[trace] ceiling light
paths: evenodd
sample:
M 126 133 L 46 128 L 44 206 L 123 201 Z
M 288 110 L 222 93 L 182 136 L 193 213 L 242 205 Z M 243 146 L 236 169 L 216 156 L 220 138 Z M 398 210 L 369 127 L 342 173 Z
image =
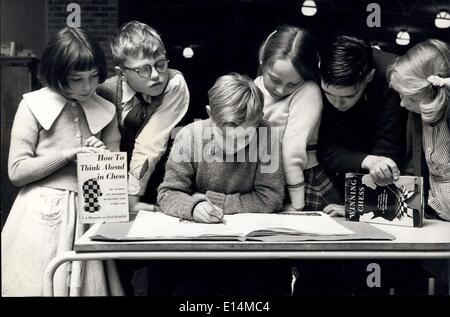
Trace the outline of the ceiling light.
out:
M 315 1 L 311 0 L 308 0 L 304 1 L 301 8 L 301 12 L 306 16 L 314 16 L 317 12 L 317 7 Z
M 438 28 L 449 28 L 450 26 L 450 13 L 446 10 L 441 10 L 437 15 L 435 19 L 435 26 Z
M 194 52 L 192 48 L 190 47 L 185 47 L 183 50 L 183 56 L 186 58 L 192 58 L 194 56 Z
M 405 30 L 400 30 L 402 31 L 398 32 L 396 39 L 396 43 L 399 45 L 408 45 L 410 42 L 410 37 L 409 33 Z

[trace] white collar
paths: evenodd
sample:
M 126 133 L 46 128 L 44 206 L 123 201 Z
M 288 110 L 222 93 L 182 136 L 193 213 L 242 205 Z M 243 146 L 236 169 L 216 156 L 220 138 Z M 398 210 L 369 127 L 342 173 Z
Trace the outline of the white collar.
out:
M 136 92 L 127 82 L 126 80 L 122 80 L 122 102 L 123 104 L 127 103 L 135 96 Z
M 71 101 L 47 87 L 42 88 L 42 89 L 22 95 L 31 111 L 40 124 L 45 130 L 49 130 L 62 111 L 64 106 Z M 92 134 L 97 134 L 113 120 L 116 110 L 114 105 L 105 99 L 94 93 L 86 102 L 78 102 L 81 106 L 85 114 L 89 128 Z
M 127 103 L 134 97 L 137 92 L 128 84 L 126 80 L 123 80 L 122 83 L 122 103 L 125 104 Z M 144 100 L 148 103 L 151 103 L 152 99 L 152 97 L 148 95 L 143 95 Z

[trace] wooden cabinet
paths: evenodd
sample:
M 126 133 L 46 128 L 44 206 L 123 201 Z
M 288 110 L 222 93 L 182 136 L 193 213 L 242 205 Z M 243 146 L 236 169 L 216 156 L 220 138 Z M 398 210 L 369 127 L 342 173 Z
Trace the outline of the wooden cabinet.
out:
M 11 130 L 15 114 L 23 94 L 41 88 L 37 79 L 37 70 L 38 60 L 34 58 L 12 57 L 1 57 L 1 110 L 0 114 L 1 124 L 1 178 L 0 201 L 1 223 L 3 227 L 13 202 L 17 194 L 18 189 L 10 183 L 7 169 Z

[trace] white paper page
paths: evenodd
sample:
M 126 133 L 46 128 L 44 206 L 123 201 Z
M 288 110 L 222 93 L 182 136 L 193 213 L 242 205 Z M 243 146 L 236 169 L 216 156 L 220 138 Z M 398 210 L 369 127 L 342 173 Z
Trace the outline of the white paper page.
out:
M 246 235 L 254 231 L 262 230 L 282 234 L 290 234 L 290 233 L 314 235 L 345 235 L 354 234 L 354 232 L 346 228 L 324 213 L 322 212 L 307 212 L 303 213 L 299 212 L 294 215 L 290 214 L 282 214 L 278 213 L 270 214 L 261 214 L 247 213 L 231 215 L 226 216 L 227 225 L 234 227 L 239 227 L 243 232 Z
M 129 238 L 168 239 L 173 239 L 207 237 L 242 237 L 251 232 L 261 230 L 287 234 L 291 233 L 317 235 L 343 235 L 354 234 L 352 231 L 344 227 L 324 213 L 313 213 L 317 215 L 309 213 L 292 215 L 274 214 L 238 214 L 225 216 L 225 223 L 213 224 L 205 224 L 186 221 L 160 213 L 140 211 L 133 224 L 127 236 Z
M 213 224 L 208 224 L 192 222 L 169 216 L 159 212 L 153 212 L 139 211 L 139 212 L 127 236 L 129 238 L 171 239 L 190 238 L 213 236 L 220 236 L 243 237 L 243 234 L 238 227 L 229 226 L 223 223 Z

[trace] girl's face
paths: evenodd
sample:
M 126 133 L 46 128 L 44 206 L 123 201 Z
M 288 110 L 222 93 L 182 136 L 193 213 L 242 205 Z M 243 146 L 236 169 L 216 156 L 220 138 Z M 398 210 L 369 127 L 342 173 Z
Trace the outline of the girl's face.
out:
M 420 102 L 417 100 L 411 97 L 400 94 L 401 100 L 401 101 L 400 105 L 408 110 L 418 114 L 420 114 Z
M 265 69 L 263 75 L 263 80 L 265 88 L 274 99 L 281 99 L 291 94 L 302 84 L 303 84 L 304 80 L 294 67 L 292 63 L 288 58 L 276 60 L 273 64 Z
M 92 69 L 87 71 L 73 71 L 69 74 L 68 78 L 68 82 L 69 88 L 67 92 L 69 99 L 73 99 L 81 102 L 85 101 L 90 98 L 95 91 L 98 85 L 99 81 L 99 71 L 96 69 Z

